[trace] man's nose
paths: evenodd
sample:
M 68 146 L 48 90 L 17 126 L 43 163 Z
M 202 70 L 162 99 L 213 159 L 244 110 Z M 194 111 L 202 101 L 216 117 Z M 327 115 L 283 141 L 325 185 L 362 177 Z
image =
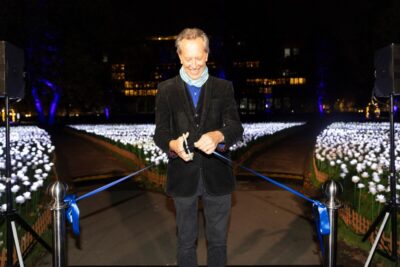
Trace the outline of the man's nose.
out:
M 198 65 L 198 61 L 197 60 L 193 60 L 190 65 L 192 68 L 196 68 Z

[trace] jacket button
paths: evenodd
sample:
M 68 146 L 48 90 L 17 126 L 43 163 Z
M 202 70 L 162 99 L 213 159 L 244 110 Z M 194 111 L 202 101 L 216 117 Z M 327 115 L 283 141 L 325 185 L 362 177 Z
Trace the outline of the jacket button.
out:
M 199 124 L 196 124 L 197 129 L 199 126 Z

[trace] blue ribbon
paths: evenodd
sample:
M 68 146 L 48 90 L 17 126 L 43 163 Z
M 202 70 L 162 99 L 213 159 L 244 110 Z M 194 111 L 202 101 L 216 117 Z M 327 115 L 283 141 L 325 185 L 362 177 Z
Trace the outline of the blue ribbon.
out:
M 75 235 L 79 235 L 80 231 L 79 230 L 79 216 L 80 212 L 77 203 L 79 201 L 86 198 L 103 191 L 123 181 L 144 171 L 154 166 L 154 164 L 150 165 L 130 174 L 115 181 L 89 192 L 77 198 L 76 197 L 75 195 L 67 195 L 64 199 L 64 201 L 68 206 L 66 210 L 66 217 L 68 221 L 72 224 L 73 232 Z
M 317 210 L 319 216 L 316 216 L 316 222 L 318 238 L 319 238 L 322 252 L 324 254 L 322 239 L 322 235 L 326 235 L 330 233 L 330 226 L 329 217 L 326 206 L 318 201 L 311 199 L 297 191 L 272 179 L 261 174 L 251 169 L 241 165 L 238 166 L 243 169 L 248 171 L 263 179 L 296 195 L 312 203 L 315 210 Z M 232 163 L 232 160 L 224 156 L 219 153 L 214 151 L 213 154 L 231 163 Z
M 313 210 L 315 221 L 315 225 L 317 226 L 317 230 L 318 238 L 320 244 L 322 255 L 324 255 L 324 248 L 322 235 L 326 235 L 330 233 L 330 228 L 329 217 L 326 206 L 317 201 L 313 204 Z M 321 217 L 328 217 L 328 219 L 326 220 L 321 220 Z
M 68 205 L 66 211 L 66 218 L 72 225 L 73 232 L 75 235 L 79 235 L 79 216 L 80 212 L 78 207 L 76 203 L 76 196 L 72 194 L 73 195 L 68 195 L 64 198 L 64 202 Z

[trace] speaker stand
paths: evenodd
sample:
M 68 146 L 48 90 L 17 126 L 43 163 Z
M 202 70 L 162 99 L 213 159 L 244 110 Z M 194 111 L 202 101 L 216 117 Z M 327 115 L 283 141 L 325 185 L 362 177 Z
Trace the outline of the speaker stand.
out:
M 5 115 L 6 122 L 5 141 L 6 163 L 6 171 L 5 175 L 6 179 L 6 200 L 7 208 L 5 213 L 0 214 L 6 218 L 6 227 L 7 267 L 13 267 L 13 241 L 14 241 L 20 267 L 24 267 L 23 258 L 19 244 L 19 240 L 17 234 L 16 227 L 16 223 L 17 223 L 28 232 L 41 244 L 52 254 L 52 249 L 17 213 L 13 207 L 13 202 L 11 188 L 11 166 L 10 145 L 9 104 L 9 98 L 7 94 L 5 96 L 5 109 L 6 117 Z
M 382 223 L 373 245 L 371 249 L 367 260 L 364 266 L 369 266 L 370 262 L 375 251 L 378 243 L 382 235 L 382 233 L 389 218 L 390 215 L 391 219 L 391 236 L 392 252 L 390 258 L 394 262 L 398 263 L 398 258 L 397 251 L 398 247 L 397 242 L 397 212 L 396 189 L 396 179 L 395 156 L 395 138 L 394 115 L 394 95 L 392 92 L 390 95 L 390 181 L 390 189 L 391 197 L 389 202 L 387 203 L 378 216 L 374 221 L 364 236 L 362 241 L 365 241 L 374 230 L 379 223 L 383 219 Z

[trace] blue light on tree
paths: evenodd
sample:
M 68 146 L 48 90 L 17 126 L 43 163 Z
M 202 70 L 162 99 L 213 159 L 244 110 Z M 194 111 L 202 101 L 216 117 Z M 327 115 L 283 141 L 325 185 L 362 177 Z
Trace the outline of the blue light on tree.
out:
M 47 124 L 51 125 L 54 124 L 57 106 L 60 98 L 60 90 L 51 82 L 47 80 L 43 79 L 40 79 L 36 82 L 39 82 L 34 86 L 32 86 L 32 93 L 34 100 L 35 106 L 37 110 L 40 123 Z M 39 86 L 43 91 L 44 87 L 50 89 L 53 94 L 53 98 L 51 102 L 49 111 L 48 116 L 48 120 L 46 121 L 45 111 L 44 111 L 42 103 L 40 99 L 38 90 Z

